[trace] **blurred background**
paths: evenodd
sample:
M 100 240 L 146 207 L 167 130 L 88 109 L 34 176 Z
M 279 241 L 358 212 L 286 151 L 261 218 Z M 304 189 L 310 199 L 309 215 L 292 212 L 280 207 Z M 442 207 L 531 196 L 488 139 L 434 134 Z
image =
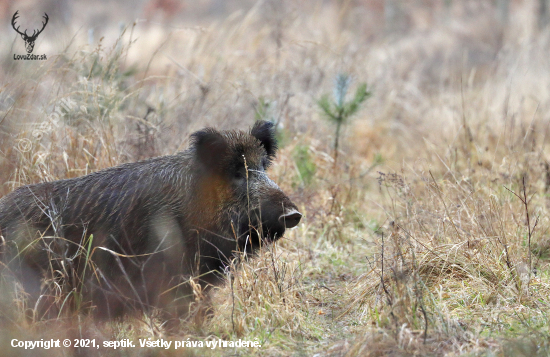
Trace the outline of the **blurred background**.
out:
M 0 1 L 2 37 L 0 41 L 0 139 L 7 148 L 22 142 L 49 160 L 54 156 L 49 150 L 68 151 L 47 143 L 61 144 L 70 136 L 101 132 L 111 133 L 116 155 L 115 163 L 173 152 L 185 147 L 188 133 L 208 124 L 224 128 L 248 125 L 259 117 L 276 121 L 288 136 L 307 134 L 309 147 L 329 153 L 334 128 L 321 117 L 317 102 L 322 95 L 333 91 L 334 80 L 339 73 L 347 73 L 355 84 L 366 82 L 374 95 L 350 125 L 343 127 L 344 142 L 340 149 L 351 159 L 356 156 L 368 167 L 381 151 L 398 162 L 405 157 L 417 157 L 416 150 L 425 150 L 426 140 L 454 140 L 459 129 L 467 125 L 472 134 L 496 143 L 508 120 L 527 125 L 546 115 L 550 103 L 548 54 L 550 7 L 546 0 L 487 0 L 477 1 L 423 0 L 405 1 L 391 0 L 247 1 L 198 0 L 114 1 Z M 65 177 L 104 165 L 99 145 L 89 152 L 96 159 L 68 164 L 47 163 L 48 169 L 14 179 L 13 174 L 19 154 L 9 149 L 0 156 L 0 163 L 11 166 L 0 174 L 5 183 L 2 193 L 38 174 L 40 179 Z M 15 11 L 19 11 L 18 26 L 31 32 L 41 27 L 44 12 L 50 17 L 46 28 L 37 38 L 33 54 L 47 54 L 48 61 L 14 61 L 14 54 L 25 54 L 24 42 L 11 26 Z M 71 131 L 58 139 L 59 131 L 52 131 L 52 115 L 60 116 L 64 130 Z M 41 135 L 27 125 L 42 125 Z M 67 99 L 78 105 L 65 108 Z M 74 149 L 81 153 L 82 142 Z
M 374 90 L 375 99 L 356 122 L 365 132 L 382 123 L 385 127 L 412 132 L 456 130 L 457 106 L 462 108 L 462 99 L 484 101 L 480 114 L 475 105 L 467 105 L 462 109 L 490 117 L 505 100 L 509 110 L 532 112 L 538 106 L 538 115 L 547 109 L 547 65 L 549 6 L 547 0 L 488 0 L 474 1 L 428 0 L 401 1 L 397 0 L 247 1 L 200 0 L 112 1 L 0 1 L 0 27 L 4 35 L 0 41 L 0 80 L 3 84 L 18 82 L 17 88 L 3 86 L 0 110 L 4 113 L 15 101 L 22 105 L 29 84 L 26 79 L 55 81 L 33 89 L 70 98 L 69 92 L 80 93 L 74 82 L 92 79 L 94 53 L 102 58 L 120 51 L 121 61 L 116 61 L 127 85 L 146 79 L 124 102 L 131 103 L 135 95 L 139 100 L 127 107 L 133 116 L 143 118 L 148 112 L 156 115 L 157 135 L 168 134 L 165 128 L 177 126 L 180 134 L 212 122 L 230 127 L 243 118 L 252 119 L 259 103 L 267 102 L 292 132 L 302 132 L 317 113 L 312 107 L 323 92 L 330 92 L 336 73 L 349 73 L 356 81 L 367 82 Z M 47 28 L 37 37 L 34 54 L 48 54 L 48 62 L 14 61 L 13 54 L 25 54 L 24 43 L 12 28 L 11 19 L 18 10 L 17 26 L 32 31 L 41 27 L 44 12 L 49 16 Z M 31 121 L 54 112 L 55 102 L 47 95 L 34 93 L 32 107 L 43 109 Z M 65 61 L 81 61 L 78 67 L 61 75 L 58 69 Z M 19 125 L 30 119 L 6 116 L 3 125 Z M 353 145 L 360 150 L 366 150 L 359 141 Z M 117 113 L 119 106 L 109 117 L 129 114 Z
M 246 262 L 234 291 L 227 286 L 217 295 L 215 316 L 200 333 L 274 341 L 265 354 L 284 355 L 303 347 L 307 353 L 320 349 L 318 342 L 359 356 L 373 344 L 363 331 L 379 329 L 380 355 L 391 355 L 386 347 L 401 351 L 413 345 L 421 355 L 459 353 L 468 350 L 501 349 L 492 332 L 530 335 L 533 355 L 542 341 L 549 341 L 547 332 L 540 337 L 531 331 L 548 327 L 549 261 L 550 156 L 547 145 L 550 123 L 550 0 L 262 0 L 0 1 L 0 196 L 22 185 L 79 176 L 123 163 L 176 152 L 187 148 L 189 134 L 205 126 L 246 129 L 258 118 L 276 122 L 281 150 L 270 174 L 305 214 L 302 224 L 276 246 L 285 254 Z M 325 117 L 320 98 L 350 97 L 363 82 L 371 95 L 340 129 Z M 13 15 L 18 10 L 21 29 L 40 29 L 45 12 L 50 22 L 36 40 L 33 55 L 47 54 L 47 61 L 14 60 L 14 54 L 26 54 L 23 40 L 12 28 Z M 383 262 L 391 266 L 395 275 L 385 280 L 395 289 L 384 293 Z M 524 207 L 513 193 L 522 191 L 536 198 Z M 418 285 L 431 300 L 418 308 Z M 274 262 L 290 273 L 279 280 Z M 531 226 L 525 227 L 524 212 L 531 212 Z M 336 79 L 348 75 L 344 92 Z M 429 345 L 420 332 L 429 325 Z M 530 229 L 537 214 L 537 234 Z M 395 239 L 384 248 L 383 237 Z M 240 303 L 233 306 L 227 297 L 232 296 Z M 337 151 L 332 143 L 341 136 Z M 355 332 L 359 338 L 350 346 Z

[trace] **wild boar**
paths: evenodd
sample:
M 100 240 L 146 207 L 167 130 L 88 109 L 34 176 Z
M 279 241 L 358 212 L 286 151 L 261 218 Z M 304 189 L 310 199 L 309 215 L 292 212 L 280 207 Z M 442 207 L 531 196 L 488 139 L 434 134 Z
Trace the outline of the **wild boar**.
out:
M 190 280 L 205 289 L 223 280 L 221 274 L 237 252 L 253 252 L 263 243 L 272 242 L 282 237 L 286 229 L 297 226 L 302 216 L 297 207 L 266 173 L 278 150 L 272 122 L 259 121 L 248 131 L 222 131 L 206 128 L 192 134 L 190 147 L 182 152 L 109 168 L 81 177 L 20 187 L 0 200 L 0 251 L 3 263 L 0 270 L 12 275 L 30 297 L 29 309 L 40 318 L 57 315 L 65 302 L 59 298 L 59 289 L 80 297 L 72 300 L 80 310 L 85 305 L 98 317 L 118 317 L 133 311 L 146 311 L 152 308 L 160 309 L 168 320 L 185 316 L 193 295 Z M 58 282 L 48 287 L 43 281 L 48 280 Z

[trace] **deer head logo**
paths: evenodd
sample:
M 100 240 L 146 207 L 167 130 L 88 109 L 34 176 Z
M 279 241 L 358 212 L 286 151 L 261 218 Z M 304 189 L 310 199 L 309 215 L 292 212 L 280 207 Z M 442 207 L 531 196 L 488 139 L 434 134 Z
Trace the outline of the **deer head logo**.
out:
M 34 46 L 36 40 L 39 34 L 43 31 L 47 24 L 49 19 L 47 14 L 45 13 L 44 17 L 45 21 L 43 24 L 42 29 L 38 30 L 33 30 L 33 34 L 29 36 L 26 29 L 23 33 L 19 31 L 19 25 L 16 29 L 16 20 L 19 16 L 17 10 L 16 12 L 13 16 L 12 21 L 12 25 L 15 31 L 20 34 L 24 41 L 25 41 L 25 45 L 27 53 L 32 53 Z

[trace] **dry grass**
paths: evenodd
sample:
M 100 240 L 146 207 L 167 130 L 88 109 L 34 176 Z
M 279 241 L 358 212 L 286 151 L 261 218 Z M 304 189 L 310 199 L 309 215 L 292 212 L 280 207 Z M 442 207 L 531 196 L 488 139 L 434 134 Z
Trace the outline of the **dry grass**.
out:
M 95 338 L 102 340 L 163 336 L 169 340 L 259 339 L 262 349 L 186 350 L 188 355 L 291 355 L 354 356 L 457 355 L 542 356 L 550 353 L 549 315 L 550 277 L 548 112 L 550 108 L 548 53 L 550 32 L 535 30 L 533 0 L 514 5 L 507 27 L 497 24 L 488 5 L 470 14 L 459 4 L 451 14 L 433 10 L 433 22 L 422 21 L 425 11 L 412 11 L 407 33 L 388 33 L 373 24 L 357 21 L 367 14 L 356 2 L 283 2 L 276 6 L 269 0 L 224 17 L 170 30 L 130 25 L 118 39 L 113 35 L 90 46 L 80 33 L 70 45 L 52 43 L 48 62 L 17 62 L 4 59 L 0 79 L 0 188 L 2 195 L 21 185 L 78 176 L 122 163 L 185 149 L 189 133 L 208 124 L 222 128 L 247 127 L 259 116 L 279 123 L 282 148 L 270 175 L 304 212 L 304 221 L 276 246 L 267 247 L 257 256 L 229 269 L 226 284 L 213 292 L 214 316 L 187 323 L 181 335 L 166 337 L 154 315 L 101 324 L 88 320 L 85 307 L 67 311 L 55 321 L 30 321 L 25 318 L 25 297 L 0 296 L 9 313 L 0 314 L 0 346 L 8 346 L 11 338 Z M 344 127 L 337 167 L 332 162 L 333 127 L 322 117 L 316 101 L 331 90 L 336 74 L 349 72 L 358 82 L 367 81 L 373 96 L 349 126 Z M 70 293 L 62 280 L 45 282 L 61 305 Z M 181 355 L 182 351 L 138 350 L 122 350 L 129 355 Z M 47 350 L 41 355 L 61 355 L 63 350 Z M 21 351 L 4 347 L 9 355 L 20 355 Z M 3 54 L 9 52 L 9 44 L 2 43 Z M 196 290 L 197 301 L 204 297 Z

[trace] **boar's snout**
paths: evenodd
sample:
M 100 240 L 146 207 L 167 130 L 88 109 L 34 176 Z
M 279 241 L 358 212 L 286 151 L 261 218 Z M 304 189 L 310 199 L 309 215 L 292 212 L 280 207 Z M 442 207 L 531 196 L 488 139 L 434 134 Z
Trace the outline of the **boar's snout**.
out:
M 263 232 L 271 240 L 276 240 L 282 237 L 286 229 L 296 227 L 299 223 L 302 217 L 302 215 L 296 206 L 278 187 L 275 186 L 268 190 L 268 194 L 263 197 L 263 201 L 260 208 L 261 213 L 260 214 Z
M 301 220 L 302 214 L 295 209 L 292 209 L 287 212 L 283 214 L 279 217 L 279 221 L 284 224 L 285 228 L 292 228 L 297 226 Z

